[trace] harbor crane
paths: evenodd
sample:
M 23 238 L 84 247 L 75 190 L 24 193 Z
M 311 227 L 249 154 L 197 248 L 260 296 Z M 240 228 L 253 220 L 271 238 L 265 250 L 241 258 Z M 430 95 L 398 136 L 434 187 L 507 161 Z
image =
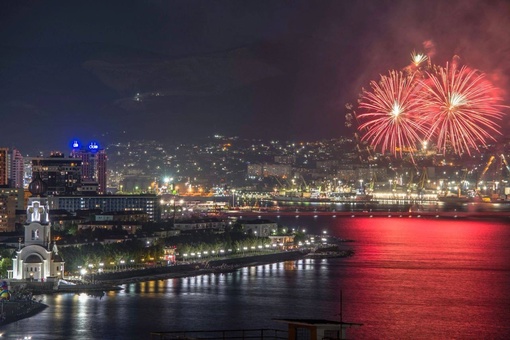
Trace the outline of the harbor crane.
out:
M 424 191 L 425 191 L 426 183 L 427 183 L 429 179 L 428 177 L 427 168 L 425 167 L 423 167 L 418 182 L 417 190 L 419 195 L 423 195 Z
M 271 177 L 275 179 L 279 186 L 279 189 L 285 189 L 285 187 L 277 176 L 272 175 Z
M 494 161 L 495 160 L 495 156 L 493 154 L 489 159 L 487 163 L 480 176 L 479 177 L 478 182 L 479 182 L 483 181 L 486 174 L 488 170 Z
M 499 156 L 491 155 L 479 177 L 476 186 L 476 191 L 479 196 L 481 196 L 484 201 L 488 201 L 499 197 L 502 192 L 503 187 L 499 185 L 500 182 L 503 178 L 503 173 L 505 169 L 507 172 L 507 176 L 510 175 L 510 167 L 503 153 L 498 155 Z M 489 189 L 492 184 L 492 188 L 490 194 L 486 196 L 482 196 L 481 191 L 482 188 L 479 187 L 485 180 L 488 171 L 495 162 L 496 158 L 500 159 L 497 166 L 491 179 L 487 180 L 489 187 Z M 484 190 L 488 189 L 484 187 Z
M 509 176 L 510 174 L 510 167 L 504 155 L 505 154 L 501 154 L 501 156 L 500 156 L 502 161 L 506 168 L 506 171 L 507 169 Z

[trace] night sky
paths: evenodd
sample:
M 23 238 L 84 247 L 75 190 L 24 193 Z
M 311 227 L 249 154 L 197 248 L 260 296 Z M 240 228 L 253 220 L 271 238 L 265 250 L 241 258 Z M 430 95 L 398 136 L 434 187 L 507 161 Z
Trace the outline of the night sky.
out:
M 168 143 L 196 141 L 200 138 L 217 134 L 255 138 L 306 141 L 340 137 L 352 133 L 345 126 L 345 103 L 355 103 L 361 89 L 390 69 L 401 69 L 410 63 L 410 55 L 413 50 L 431 52 L 433 62 L 443 66 L 457 54 L 463 63 L 486 72 L 490 80 L 505 91 L 507 106 L 510 74 L 510 1 L 465 0 L 291 1 L 264 0 L 242 1 L 150 1 L 24 1 L 8 0 L 0 2 L 0 146 L 16 147 L 26 154 L 42 150 L 66 150 L 71 139 L 96 140 L 101 144 L 145 138 Z

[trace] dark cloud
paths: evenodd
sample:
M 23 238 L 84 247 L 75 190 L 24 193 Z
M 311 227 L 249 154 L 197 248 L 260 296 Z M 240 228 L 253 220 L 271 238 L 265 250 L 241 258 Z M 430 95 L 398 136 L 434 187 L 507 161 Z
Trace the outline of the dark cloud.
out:
M 434 63 L 443 65 L 458 54 L 461 62 L 486 72 L 489 79 L 508 93 L 510 74 L 510 2 L 502 0 L 486 1 L 482 0 L 426 1 L 403 0 L 343 1 L 113 1 L 9 1 L 0 3 L 0 49 L 0 118 L 9 131 L 0 133 L 0 144 L 31 150 L 41 129 L 47 131 L 44 141 L 51 148 L 67 145 L 68 139 L 77 134 L 86 138 L 101 138 L 106 132 L 113 141 L 117 132 L 129 131 L 128 136 L 152 138 L 169 141 L 219 133 L 298 140 L 336 137 L 349 132 L 344 129 L 345 103 L 355 101 L 362 87 L 390 69 L 401 69 L 409 64 L 411 51 L 429 51 Z

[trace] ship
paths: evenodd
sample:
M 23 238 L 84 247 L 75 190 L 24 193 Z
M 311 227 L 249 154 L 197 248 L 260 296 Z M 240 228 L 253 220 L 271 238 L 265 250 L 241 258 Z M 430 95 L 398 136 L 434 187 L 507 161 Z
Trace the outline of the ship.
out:
M 474 198 L 466 196 L 438 196 L 438 200 L 444 203 L 455 204 L 459 204 L 473 202 L 475 201 Z
M 354 196 L 354 200 L 358 202 L 367 202 L 372 201 L 373 197 L 373 195 L 367 194 L 358 194 Z
M 272 200 L 283 202 L 305 202 L 314 203 L 327 202 L 331 202 L 331 198 L 315 197 L 306 197 L 290 196 L 286 196 L 276 195 L 272 197 Z

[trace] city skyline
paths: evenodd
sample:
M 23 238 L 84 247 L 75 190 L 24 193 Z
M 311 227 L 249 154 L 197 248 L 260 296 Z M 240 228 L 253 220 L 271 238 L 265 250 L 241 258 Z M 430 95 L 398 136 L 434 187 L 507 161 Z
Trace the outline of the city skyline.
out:
M 2 5 L 0 28 L 2 52 L 0 67 L 0 119 L 2 123 L 0 145 L 35 155 L 38 151 L 61 150 L 64 143 L 73 139 L 101 140 L 102 144 L 132 139 L 155 139 L 166 143 L 189 142 L 202 137 L 218 134 L 300 141 L 318 140 L 352 134 L 354 130 L 345 127 L 346 103 L 356 103 L 359 93 L 388 69 L 401 69 L 410 63 L 410 52 L 427 49 L 435 62 L 443 65 L 457 55 L 461 62 L 483 71 L 494 85 L 503 90 L 504 104 L 508 104 L 508 80 L 510 76 L 510 63 L 508 59 L 510 20 L 507 15 L 510 5 L 504 1 L 486 2 L 474 0 L 452 2 L 432 1 L 427 3 L 412 1 L 321 2 L 301 1 L 290 3 L 275 1 L 238 2 L 234 1 L 156 1 L 71 3 L 59 2 L 48 4 L 29 3 Z M 504 119 L 502 129 L 508 129 L 508 123 Z

